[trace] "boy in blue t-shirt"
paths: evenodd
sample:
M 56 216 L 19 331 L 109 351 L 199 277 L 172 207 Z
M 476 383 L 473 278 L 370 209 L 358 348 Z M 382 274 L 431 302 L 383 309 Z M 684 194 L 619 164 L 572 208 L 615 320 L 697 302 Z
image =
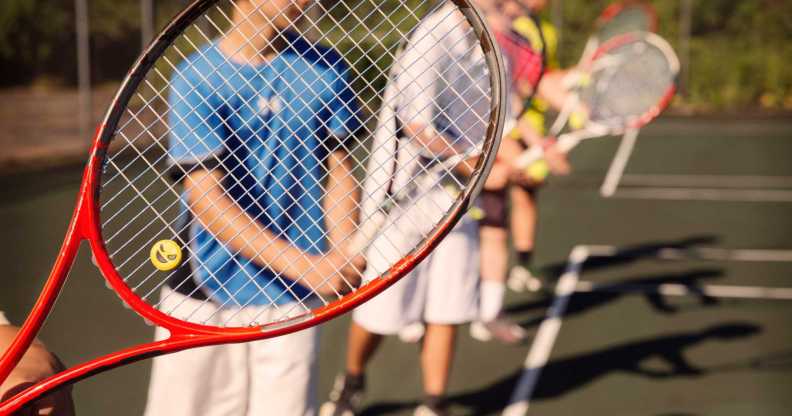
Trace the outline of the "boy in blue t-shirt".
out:
M 355 145 L 346 142 L 361 125 L 347 66 L 335 51 L 312 43 L 289 30 L 307 2 L 291 0 L 239 0 L 234 8 L 231 29 L 219 40 L 202 47 L 179 64 L 171 78 L 168 159 L 176 180 L 184 185 L 182 217 L 186 223 L 181 234 L 189 255 L 189 278 L 172 279 L 157 307 L 174 317 L 213 326 L 245 326 L 273 322 L 307 312 L 319 302 L 327 303 L 358 285 L 365 262 L 346 253 L 343 245 L 356 231 L 358 193 L 347 151 Z M 147 415 L 250 414 L 302 415 L 313 413 L 317 330 L 313 329 L 264 342 L 193 350 L 154 360 Z M 158 328 L 157 339 L 166 338 L 167 332 Z

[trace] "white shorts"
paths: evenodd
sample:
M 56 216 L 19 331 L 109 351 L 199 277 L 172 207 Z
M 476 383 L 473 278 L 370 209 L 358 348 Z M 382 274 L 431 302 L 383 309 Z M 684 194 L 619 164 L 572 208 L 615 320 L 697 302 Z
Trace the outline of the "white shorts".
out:
M 145 416 L 202 416 L 271 415 L 299 416 L 314 415 L 316 410 L 315 389 L 317 370 L 316 365 L 319 335 L 317 327 L 285 336 L 251 343 L 198 348 L 154 359 Z M 161 309 L 168 309 L 182 302 L 193 303 L 196 308 L 204 303 L 165 289 L 162 294 L 164 301 Z M 237 310 L 220 310 L 207 324 L 214 325 L 224 321 Z M 262 319 L 266 319 L 268 313 L 275 313 L 273 308 L 259 307 L 250 312 L 261 313 Z M 169 337 L 168 330 L 156 328 L 156 339 L 161 340 Z M 217 311 L 204 308 L 200 311 L 208 316 Z
M 478 225 L 475 221 L 465 218 L 430 255 L 409 274 L 384 292 L 358 308 L 353 313 L 353 318 L 356 323 L 372 333 L 384 335 L 393 335 L 404 327 L 417 322 L 452 325 L 470 322 L 476 318 L 478 307 L 479 261 L 479 246 Z
M 0 325 L 8 325 L 10 324 L 5 315 L 1 310 L 0 312 Z

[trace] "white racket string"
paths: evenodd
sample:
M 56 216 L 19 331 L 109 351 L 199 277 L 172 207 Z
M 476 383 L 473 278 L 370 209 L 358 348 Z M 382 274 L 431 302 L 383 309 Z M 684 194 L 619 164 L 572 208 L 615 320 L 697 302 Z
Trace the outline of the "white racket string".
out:
M 492 122 L 490 115 L 474 109 L 491 103 L 490 73 L 474 74 L 459 70 L 472 56 L 484 60 L 480 43 L 465 43 L 474 32 L 457 8 L 443 2 L 429 9 L 406 2 L 386 7 L 373 0 L 312 2 L 304 7 L 296 21 L 284 13 L 265 14 L 266 2 L 248 11 L 232 0 L 220 1 L 182 33 L 166 50 L 140 83 L 117 126 L 103 176 L 101 197 L 102 233 L 110 256 L 128 286 L 151 306 L 171 305 L 164 313 L 186 321 L 211 322 L 220 310 L 233 309 L 220 326 L 237 327 L 267 324 L 310 312 L 318 302 L 325 306 L 356 289 L 356 284 L 343 277 L 342 269 L 352 267 L 352 255 L 343 256 L 340 263 L 321 263 L 324 250 L 342 250 L 339 245 L 355 237 L 374 212 L 365 213 L 365 201 L 378 195 L 382 186 L 393 186 L 387 223 L 368 242 L 369 255 L 397 260 L 414 249 L 404 241 L 426 239 L 457 198 L 443 184 L 465 189 L 468 180 L 452 173 L 457 168 L 430 161 L 423 146 L 447 148 L 447 152 L 475 156 L 475 148 L 485 137 L 476 137 L 479 128 Z M 385 102 L 385 88 L 416 68 L 414 76 L 437 80 L 435 95 L 445 97 L 445 103 L 431 102 L 419 110 L 433 112 L 430 119 L 394 113 L 389 121 L 378 118 L 380 107 L 398 107 L 409 85 L 399 87 L 391 102 Z M 396 156 L 404 166 L 394 173 L 390 163 L 370 163 L 372 154 L 389 151 L 389 141 L 376 141 L 387 123 L 420 124 L 431 141 L 420 144 L 411 137 Z M 151 266 L 148 252 L 162 238 L 176 240 L 183 251 L 185 264 L 166 273 Z M 298 66 L 298 61 L 286 60 L 277 68 L 250 58 L 271 48 L 293 51 L 306 46 L 318 65 Z M 412 43 L 435 44 L 449 60 L 444 68 L 425 58 L 403 63 L 396 50 Z M 320 138 L 334 133 L 335 125 L 312 105 L 310 96 L 323 97 L 334 106 L 320 110 L 349 115 L 344 122 L 359 125 L 359 131 L 349 131 L 330 142 Z M 222 247 L 219 259 L 205 257 L 206 244 L 197 230 L 209 230 L 239 244 L 238 248 Z M 217 175 L 202 175 L 201 191 L 189 199 L 202 202 L 200 209 L 185 199 L 183 183 L 169 179 L 194 177 L 195 171 L 219 169 Z M 234 142 L 234 151 L 220 148 L 207 153 L 207 145 L 217 135 L 257 138 Z M 285 148 L 279 137 L 315 137 L 317 153 L 303 151 L 305 145 Z M 213 189 L 243 208 L 234 215 L 215 215 L 221 209 Z M 445 25 L 416 40 L 414 28 L 426 22 L 428 15 Z M 168 295 L 182 293 L 203 298 L 199 307 L 185 310 L 186 301 L 168 302 Z M 290 19 L 292 28 L 261 43 L 261 39 L 279 19 Z M 273 253 L 277 241 L 302 241 L 298 256 L 285 257 L 289 247 Z M 301 270 L 290 276 L 257 262 L 264 258 L 281 258 L 283 270 Z M 282 90 L 292 88 L 294 78 L 310 95 L 295 94 L 292 102 L 283 102 Z M 212 113 L 173 110 L 192 104 L 230 109 Z M 247 238 L 256 227 L 266 227 L 273 237 L 259 243 Z M 330 157 L 341 167 L 312 172 L 310 166 L 323 166 Z M 228 38 L 242 39 L 230 50 L 221 50 L 218 45 Z M 235 91 L 258 90 L 259 85 L 272 95 L 238 95 Z M 370 175 L 383 175 L 382 185 L 367 190 Z M 325 75 L 340 64 L 345 70 L 334 82 Z M 262 197 L 260 189 L 275 189 L 284 199 Z M 445 124 L 457 137 L 449 141 L 436 126 Z M 335 274 L 308 279 L 322 267 L 329 267 Z M 193 76 L 180 90 L 172 85 L 187 73 Z M 323 217 L 311 216 L 303 206 L 325 210 Z M 368 273 L 384 273 L 389 266 L 377 263 Z M 173 159 L 173 145 L 181 145 L 183 156 Z M 223 275 L 229 269 L 237 270 L 238 281 Z M 253 270 L 269 270 L 269 279 L 263 279 Z M 254 179 L 263 172 L 269 181 L 266 185 Z M 293 166 L 276 175 L 267 173 L 284 166 Z M 281 107 L 306 109 L 281 114 Z M 181 136 L 198 138 L 191 143 L 181 142 Z M 263 311 L 262 306 L 274 308 L 275 314 Z M 341 287 L 330 284 L 340 276 Z M 460 89 L 460 76 L 469 79 Z M 457 114 L 444 113 L 456 105 Z M 398 177 L 395 187 L 389 176 Z M 245 115 L 259 112 L 255 119 Z M 388 62 L 407 67 L 391 67 Z

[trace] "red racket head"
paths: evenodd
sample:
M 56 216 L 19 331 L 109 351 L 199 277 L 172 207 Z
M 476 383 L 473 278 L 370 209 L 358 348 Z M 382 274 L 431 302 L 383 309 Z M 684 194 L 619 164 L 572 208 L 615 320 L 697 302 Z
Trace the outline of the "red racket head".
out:
M 636 0 L 613 3 L 607 7 L 599 17 L 596 24 L 597 30 L 597 37 L 600 43 L 604 43 L 615 37 L 632 32 L 656 32 L 658 28 L 659 20 L 656 10 L 652 4 L 644 1 Z
M 589 122 L 606 129 L 613 134 L 617 134 L 629 128 L 641 128 L 659 116 L 668 106 L 675 95 L 680 63 L 670 44 L 654 33 L 638 32 L 619 36 L 603 44 L 581 68 L 584 75 L 579 87 L 580 102 L 587 110 Z
M 469 208 L 495 158 L 505 115 L 505 78 L 496 43 L 473 1 L 453 0 L 430 5 L 419 2 L 327 2 L 300 0 L 196 0 L 173 20 L 132 68 L 109 110 L 93 144 L 72 225 L 48 283 L 17 344 L 3 357 L 0 378 L 5 378 L 42 323 L 55 300 L 81 242 L 87 239 L 99 269 L 123 302 L 150 323 L 170 330 L 171 339 L 137 347 L 83 364 L 34 387 L 0 407 L 0 413 L 9 412 L 59 386 L 126 363 L 192 347 L 269 338 L 313 326 L 349 311 L 395 283 L 429 254 Z M 358 209 L 374 197 L 396 194 L 437 159 L 471 148 L 480 150 L 461 175 L 455 166 L 437 173 L 440 180 L 413 197 L 401 201 L 387 226 L 378 231 L 379 241 L 393 244 L 401 214 L 421 223 L 385 255 L 373 242 L 360 253 L 346 250 L 370 212 Z M 161 299 L 177 292 L 197 302 L 163 306 Z M 404 135 L 398 125 L 423 126 L 423 135 Z M 386 157 L 393 143 L 399 143 L 401 159 Z M 432 108 L 404 109 L 423 99 Z M 234 310 L 232 315 L 219 320 L 217 310 Z M 449 180 L 458 188 L 448 194 Z M 414 215 L 418 205 L 424 215 Z M 368 256 L 368 268 L 360 261 Z

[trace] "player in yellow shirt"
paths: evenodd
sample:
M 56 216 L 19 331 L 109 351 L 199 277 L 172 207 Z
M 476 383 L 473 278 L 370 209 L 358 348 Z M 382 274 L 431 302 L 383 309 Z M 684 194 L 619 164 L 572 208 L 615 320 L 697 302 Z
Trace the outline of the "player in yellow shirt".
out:
M 506 28 L 499 28 L 518 35 L 531 44 L 535 50 L 544 50 L 546 74 L 539 86 L 537 97 L 526 102 L 523 98 L 532 96 L 534 92 L 520 83 L 519 74 L 511 74 L 515 81 L 514 96 L 514 113 L 518 115 L 514 129 L 505 137 L 499 156 L 507 167 L 510 160 L 530 146 L 544 146 L 547 159 L 525 172 L 513 172 L 505 173 L 496 166 L 492 175 L 505 175 L 503 189 L 487 190 L 482 197 L 484 216 L 480 223 L 482 261 L 479 318 L 471 327 L 471 334 L 474 338 L 485 341 L 495 338 L 504 343 L 516 343 L 524 341 L 527 334 L 521 327 L 501 317 L 508 270 L 507 197 L 511 197 L 511 226 L 513 243 L 517 254 L 517 266 L 512 270 L 508 285 L 516 289 L 537 287 L 536 278 L 529 268 L 533 251 L 537 216 L 535 201 L 535 192 L 543 183 L 549 173 L 560 175 L 569 173 L 570 168 L 564 154 L 556 150 L 551 139 L 545 137 L 545 113 L 550 106 L 560 108 L 567 94 L 561 83 L 562 75 L 557 58 L 558 38 L 556 30 L 549 21 L 526 15 L 526 9 L 530 14 L 537 15 L 547 7 L 547 0 L 504 0 L 500 4 Z

